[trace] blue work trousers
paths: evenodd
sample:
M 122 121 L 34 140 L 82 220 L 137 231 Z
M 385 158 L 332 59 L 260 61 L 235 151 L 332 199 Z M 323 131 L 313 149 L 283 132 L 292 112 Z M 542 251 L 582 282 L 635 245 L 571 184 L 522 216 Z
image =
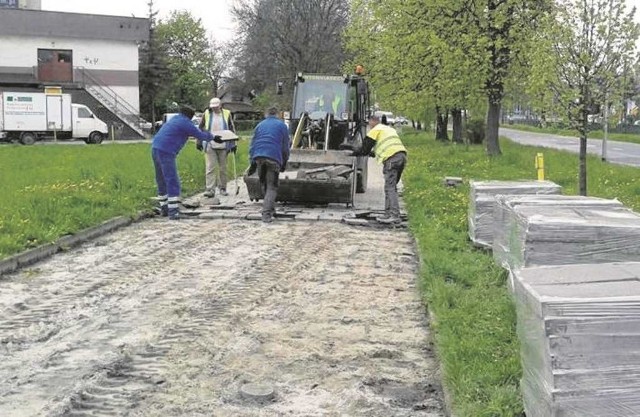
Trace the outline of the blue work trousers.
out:
M 159 196 L 167 195 L 171 201 L 171 197 L 179 197 L 181 192 L 180 179 L 178 175 L 176 161 L 177 155 L 176 155 L 152 148 L 152 157 L 155 169 L 155 175 Z

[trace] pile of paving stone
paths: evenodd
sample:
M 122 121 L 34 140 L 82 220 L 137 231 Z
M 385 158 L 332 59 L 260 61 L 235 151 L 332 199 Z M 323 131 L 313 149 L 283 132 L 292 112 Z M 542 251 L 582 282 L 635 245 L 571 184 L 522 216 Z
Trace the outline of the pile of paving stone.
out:
M 565 416 L 586 417 L 636 417 L 640 415 L 640 262 L 604 264 L 582 264 L 525 268 L 512 271 L 523 369 L 522 387 L 526 416 L 531 417 Z
M 494 213 L 493 256 L 497 263 L 509 269 L 515 269 L 527 266 L 584 263 L 595 263 L 640 260 L 640 244 L 636 244 L 640 236 L 640 216 L 628 209 L 619 201 L 592 197 L 554 195 L 542 196 L 506 196 L 496 196 Z
M 640 416 L 640 257 L 640 215 L 625 207 L 619 201 L 587 197 L 557 195 L 560 189 L 552 183 L 541 183 L 542 191 L 530 185 L 521 185 L 516 193 L 507 181 L 471 182 L 471 201 L 469 213 L 469 234 L 476 245 L 492 245 L 494 260 L 510 272 L 509 284 L 516 304 L 518 333 L 520 341 L 523 372 L 522 387 L 526 416 L 542 417 Z
M 470 181 L 470 199 L 468 215 L 469 237 L 474 244 L 481 247 L 491 248 L 493 240 L 494 226 L 493 213 L 495 205 L 495 195 L 520 195 L 527 194 L 531 195 L 550 194 L 560 194 L 561 190 L 561 186 L 549 181 Z

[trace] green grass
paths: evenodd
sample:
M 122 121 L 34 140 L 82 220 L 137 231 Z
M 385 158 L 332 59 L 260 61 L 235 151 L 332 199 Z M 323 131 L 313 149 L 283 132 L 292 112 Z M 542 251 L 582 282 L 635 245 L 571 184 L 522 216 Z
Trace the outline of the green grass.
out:
M 149 144 L 106 144 L 99 146 L 70 145 L 50 146 L 33 146 L 9 145 L 0 147 L 0 163 L 2 179 L 0 186 L 0 259 L 28 248 L 51 242 L 64 235 L 73 233 L 119 215 L 133 215 L 141 210 L 149 210 L 153 205 L 151 198 L 156 195 L 153 164 L 151 160 Z M 204 156 L 196 151 L 194 143 L 188 143 L 178 158 L 178 166 L 183 188 L 183 196 L 204 190 Z M 238 174 L 247 167 L 247 141 L 240 142 L 238 156 Z M 232 164 L 228 163 L 229 178 L 232 178 Z
M 455 412 L 461 417 L 522 416 L 519 382 L 521 374 L 514 307 L 505 285 L 506 273 L 494 264 L 490 252 L 474 249 L 467 237 L 468 179 L 535 179 L 534 157 L 537 152 L 544 152 L 548 179 L 562 185 L 564 194 L 577 194 L 578 155 L 546 149 L 521 146 L 505 140 L 501 141 L 503 156 L 488 158 L 482 147 L 438 143 L 430 134 L 413 132 L 402 135 L 409 152 L 409 163 L 403 178 L 405 185 L 404 197 L 410 217 L 410 227 L 417 240 L 422 258 L 421 276 L 425 299 L 434 315 L 433 328 L 437 353 L 443 365 L 445 384 L 451 395 Z M 616 197 L 628 206 L 640 212 L 640 178 L 638 169 L 605 164 L 595 157 L 588 157 L 588 184 L 590 195 L 612 198 Z M 444 176 L 459 176 L 465 179 L 465 186 L 454 188 L 442 186 Z
M 580 136 L 576 130 L 562 129 L 553 127 L 541 128 L 533 126 L 520 124 L 516 124 L 512 125 L 502 125 L 501 127 L 518 130 L 532 132 L 546 133 L 563 136 L 574 137 L 577 139 Z M 635 143 L 640 144 L 640 135 L 631 133 L 615 133 L 609 132 L 607 136 L 608 140 Z M 601 130 L 589 132 L 588 138 L 599 139 L 604 139 L 604 132 Z

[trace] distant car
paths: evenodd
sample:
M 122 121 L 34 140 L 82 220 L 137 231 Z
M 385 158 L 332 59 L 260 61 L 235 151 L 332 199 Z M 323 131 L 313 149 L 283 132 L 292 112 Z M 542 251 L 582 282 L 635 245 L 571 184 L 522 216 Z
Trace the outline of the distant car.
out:
M 389 125 L 393 125 L 396 123 L 396 119 L 392 112 L 382 111 L 377 111 L 373 114 L 382 118 L 382 116 L 386 116 L 387 124 Z

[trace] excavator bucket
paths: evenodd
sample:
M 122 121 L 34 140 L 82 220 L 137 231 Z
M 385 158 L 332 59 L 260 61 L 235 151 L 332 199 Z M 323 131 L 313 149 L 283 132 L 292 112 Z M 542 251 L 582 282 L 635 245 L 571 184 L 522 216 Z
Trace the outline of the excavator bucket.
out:
M 319 204 L 342 203 L 349 205 L 353 205 L 356 188 L 356 158 L 350 155 L 349 151 L 328 150 L 292 149 L 286 171 L 280 174 L 277 201 L 291 203 Z M 259 182 L 258 173 L 244 177 L 250 199 L 256 201 L 263 198 L 264 194 Z

